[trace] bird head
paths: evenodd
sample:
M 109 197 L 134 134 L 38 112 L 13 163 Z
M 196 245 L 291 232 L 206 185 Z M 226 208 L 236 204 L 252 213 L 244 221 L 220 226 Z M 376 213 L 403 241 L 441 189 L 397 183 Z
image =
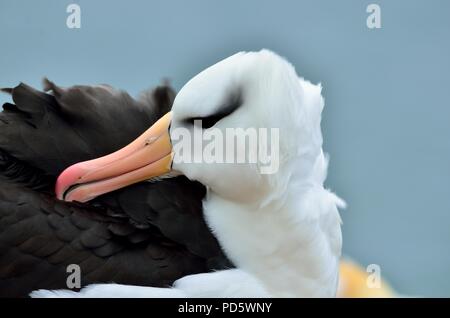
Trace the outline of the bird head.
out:
M 107 156 L 73 165 L 62 172 L 57 181 L 56 190 L 57 197 L 62 200 L 85 202 L 105 193 L 142 181 L 151 180 L 182 174 L 207 186 L 209 190 L 229 200 L 246 203 L 259 202 L 283 195 L 289 183 L 294 179 L 309 182 L 314 176 L 314 169 L 318 155 L 322 154 L 322 137 L 320 129 L 320 120 L 323 103 L 320 85 L 314 85 L 298 77 L 291 64 L 271 51 L 263 50 L 259 52 L 242 52 L 225 59 L 203 71 L 189 81 L 176 96 L 172 110 L 161 118 L 138 138 L 125 147 Z

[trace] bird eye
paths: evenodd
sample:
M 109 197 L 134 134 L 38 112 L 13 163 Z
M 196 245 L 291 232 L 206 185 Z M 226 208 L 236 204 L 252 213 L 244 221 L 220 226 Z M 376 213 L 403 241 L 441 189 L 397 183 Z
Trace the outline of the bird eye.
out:
M 185 120 L 187 124 L 196 125 L 201 122 L 201 128 L 206 129 L 213 127 L 217 122 L 233 113 L 237 109 L 241 106 L 242 103 L 241 94 L 230 95 L 224 106 L 220 107 L 219 111 L 216 113 L 208 116 L 202 117 L 192 117 Z
M 201 125 L 200 127 L 204 129 L 207 129 L 213 127 L 218 121 L 227 116 L 227 114 L 216 114 L 211 116 L 203 117 L 193 117 L 186 120 L 188 124 L 195 125 Z

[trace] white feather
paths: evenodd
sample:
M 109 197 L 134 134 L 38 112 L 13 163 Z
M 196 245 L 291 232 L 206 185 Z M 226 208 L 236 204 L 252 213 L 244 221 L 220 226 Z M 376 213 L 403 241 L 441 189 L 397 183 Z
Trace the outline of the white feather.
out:
M 173 108 L 172 129 L 185 123 L 185 118 L 209 115 L 217 111 L 227 94 L 238 91 L 243 94 L 243 103 L 239 109 L 216 124 L 216 128 L 235 127 L 275 127 L 280 129 L 280 170 L 274 175 L 260 175 L 254 165 L 232 165 L 180 164 L 173 167 L 190 178 L 201 182 L 209 188 L 204 204 L 204 214 L 208 224 L 226 253 L 239 269 L 187 276 L 177 281 L 171 289 L 135 287 L 116 285 L 96 285 L 83 289 L 79 295 L 85 297 L 121 297 L 126 296 L 153 297 L 333 297 L 336 293 L 338 278 L 338 268 L 342 242 L 340 225 L 341 221 L 337 208 L 346 206 L 344 202 L 323 186 L 327 174 L 328 160 L 322 149 L 321 114 L 324 104 L 320 85 L 314 85 L 298 77 L 293 66 L 273 52 L 264 50 L 259 52 L 239 53 L 207 69 L 188 82 L 176 97 Z M 53 292 L 37 291 L 31 296 L 74 296 L 75 294 L 58 291 Z

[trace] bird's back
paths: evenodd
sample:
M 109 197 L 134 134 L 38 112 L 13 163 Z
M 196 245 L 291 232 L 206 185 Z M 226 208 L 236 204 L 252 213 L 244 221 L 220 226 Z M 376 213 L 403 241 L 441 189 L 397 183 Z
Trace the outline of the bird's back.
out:
M 14 102 L 4 104 L 0 117 L 0 296 L 25 296 L 32 290 L 42 288 L 51 289 L 66 288 L 67 266 L 73 264 L 80 265 L 82 286 L 92 283 L 107 282 L 140 285 L 164 286 L 185 275 L 226 267 L 229 263 L 203 220 L 201 201 L 205 194 L 205 187 L 180 176 L 155 183 L 142 183 L 102 196 L 88 204 L 67 203 L 56 200 L 53 194 L 53 186 L 56 176 L 66 167 L 76 162 L 87 160 L 115 151 L 131 141 L 171 108 L 175 94 L 170 87 L 162 86 L 146 92 L 137 101 L 126 93 L 105 85 L 62 88 L 49 81 L 45 81 L 45 87 L 51 94 L 38 91 L 24 84 L 8 90 Z

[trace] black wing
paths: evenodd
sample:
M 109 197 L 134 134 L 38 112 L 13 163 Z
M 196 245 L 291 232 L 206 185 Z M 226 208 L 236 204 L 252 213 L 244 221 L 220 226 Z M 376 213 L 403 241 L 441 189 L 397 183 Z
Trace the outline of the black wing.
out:
M 137 101 L 127 94 L 105 85 L 61 88 L 46 80 L 46 86 L 53 94 L 42 93 L 22 83 L 10 91 L 15 104 L 5 104 L 0 120 L 0 296 L 23 296 L 37 288 L 66 288 L 66 265 L 77 264 L 81 267 L 82 285 L 97 282 L 114 282 L 126 284 L 164 286 L 187 274 L 231 266 L 203 220 L 201 201 L 205 193 L 204 187 L 183 177 L 163 180 L 156 183 L 141 183 L 100 197 L 88 204 L 71 204 L 55 200 L 52 190 L 56 175 L 69 165 L 109 153 L 126 145 L 170 109 L 175 94 L 168 86 L 162 86 L 147 92 Z
M 173 90 L 166 86 L 162 86 L 143 94 L 141 99 L 135 100 L 125 92 L 114 89 L 108 85 L 88 86 L 75 86 L 67 88 L 62 88 L 45 79 L 45 89 L 52 91 L 52 95 L 38 91 L 23 83 L 10 90 L 14 104 L 7 103 L 3 105 L 4 110 L 0 117 L 0 148 L 12 156 L 46 172 L 53 175 L 57 175 L 68 166 L 74 163 L 104 155 L 124 146 L 148 128 L 150 124 L 170 110 L 175 95 Z

